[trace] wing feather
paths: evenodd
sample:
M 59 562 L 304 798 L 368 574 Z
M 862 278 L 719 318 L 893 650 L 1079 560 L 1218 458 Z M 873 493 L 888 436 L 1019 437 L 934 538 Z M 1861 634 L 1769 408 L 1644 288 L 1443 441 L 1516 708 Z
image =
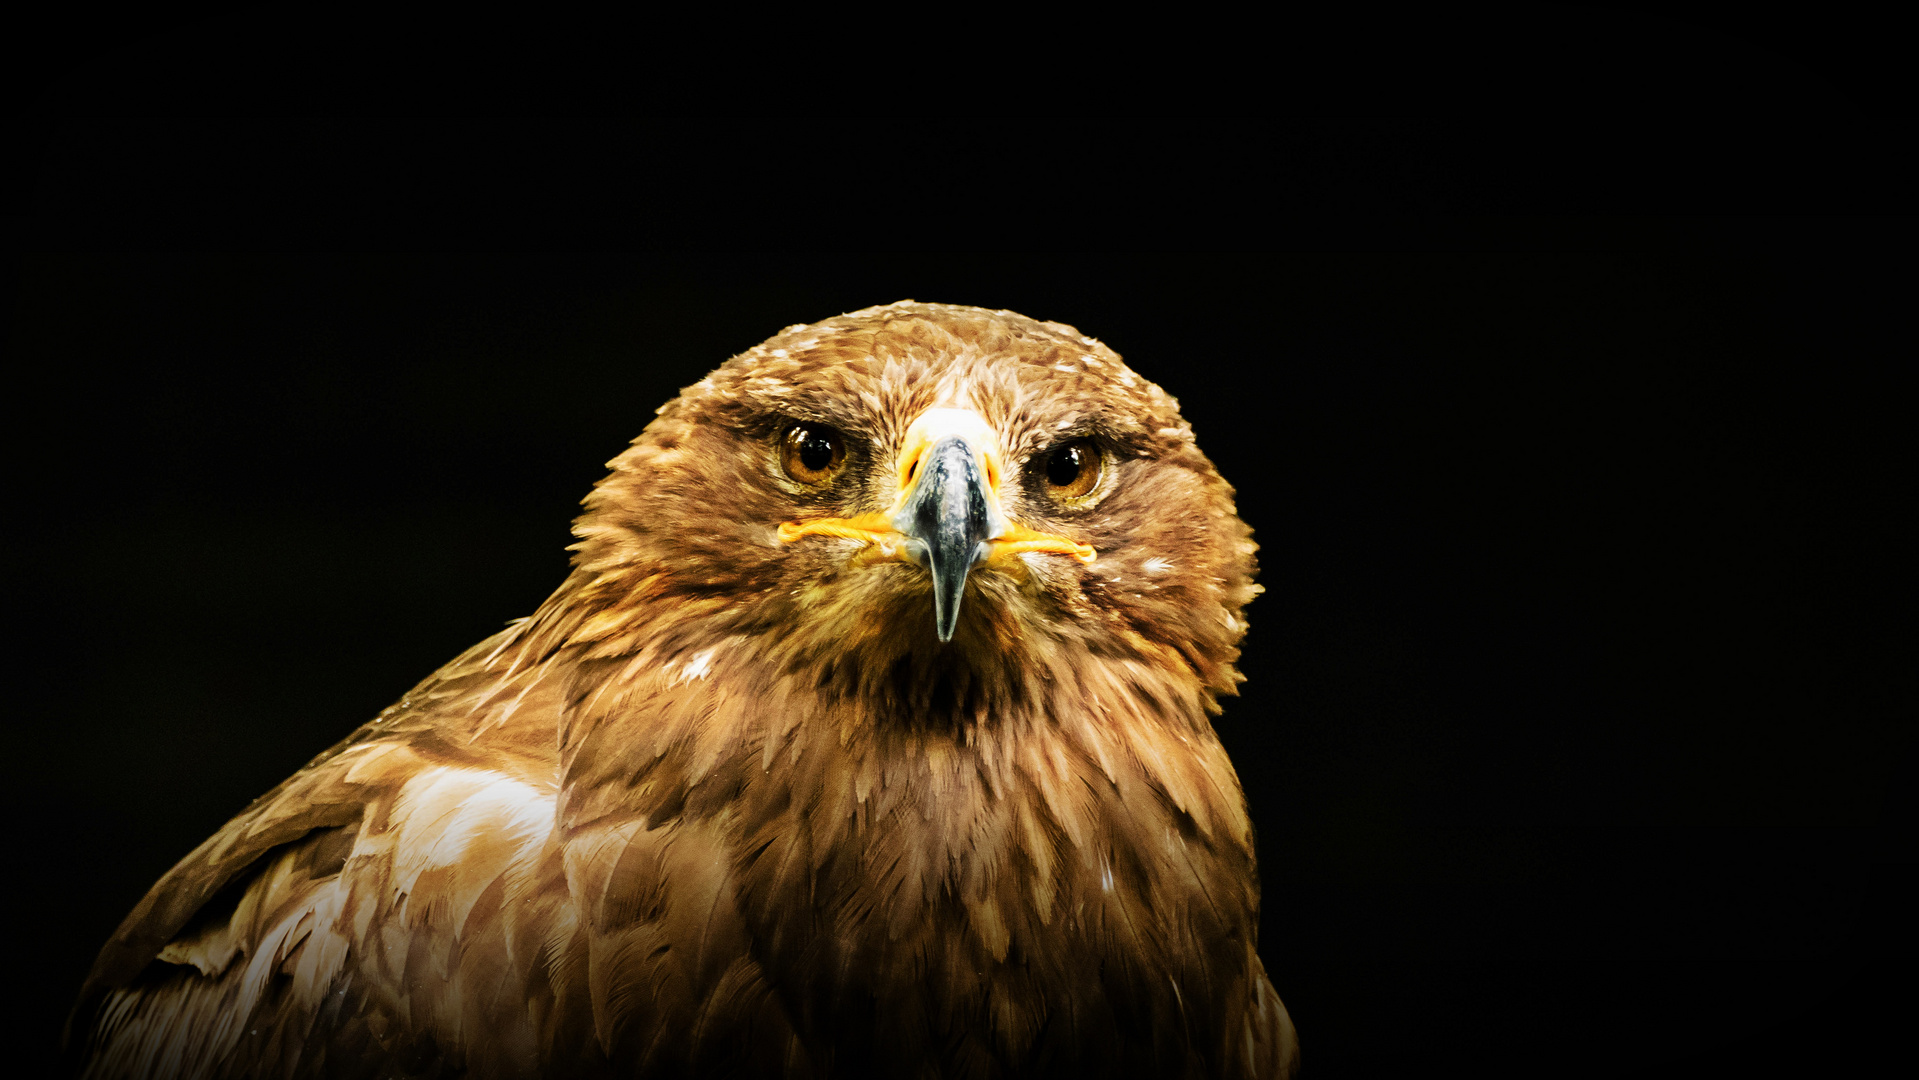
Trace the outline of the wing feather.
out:
M 415 1073 L 464 1072 L 479 1076 L 596 1075 L 613 1066 L 644 1075 L 743 1068 L 805 1075 L 805 1055 L 750 950 L 736 907 L 724 837 L 710 825 L 609 813 L 563 833 L 559 823 L 557 719 L 564 690 L 557 679 L 523 693 L 496 693 L 484 666 L 514 667 L 510 653 L 490 641 L 457 661 L 387 714 L 242 813 L 159 882 L 105 949 L 73 1020 L 86 1077 L 244 1077 L 353 1075 L 356 1062 L 400 1061 Z M 549 665 L 520 664 L 516 678 L 542 679 Z M 544 724 L 545 750 L 524 729 Z

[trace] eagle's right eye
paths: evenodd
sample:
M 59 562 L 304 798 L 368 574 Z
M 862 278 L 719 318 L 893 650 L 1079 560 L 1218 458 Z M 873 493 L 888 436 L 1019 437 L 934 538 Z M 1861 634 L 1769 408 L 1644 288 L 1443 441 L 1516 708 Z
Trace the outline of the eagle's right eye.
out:
M 781 438 L 781 465 L 789 477 L 802 483 L 816 485 L 827 483 L 838 473 L 846 458 L 846 439 L 840 432 L 826 425 L 802 421 L 789 427 Z

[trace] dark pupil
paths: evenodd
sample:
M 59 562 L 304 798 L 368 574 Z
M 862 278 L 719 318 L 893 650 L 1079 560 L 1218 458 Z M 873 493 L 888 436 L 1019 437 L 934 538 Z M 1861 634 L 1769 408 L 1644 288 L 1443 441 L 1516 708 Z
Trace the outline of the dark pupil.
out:
M 1055 486 L 1063 487 L 1072 484 L 1080 475 L 1083 465 L 1083 449 L 1074 444 L 1055 452 L 1049 459 L 1046 472 L 1049 482 Z
M 808 429 L 803 431 L 800 440 L 799 455 L 802 466 L 811 471 L 823 471 L 832 464 L 834 446 L 830 438 L 817 431 Z

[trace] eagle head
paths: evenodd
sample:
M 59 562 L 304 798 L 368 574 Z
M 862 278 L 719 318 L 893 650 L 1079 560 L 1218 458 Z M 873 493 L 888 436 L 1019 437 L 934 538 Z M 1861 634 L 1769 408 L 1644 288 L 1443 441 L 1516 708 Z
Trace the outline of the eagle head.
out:
M 788 329 L 727 362 L 664 407 L 591 494 L 579 525 L 575 604 L 591 610 L 573 636 L 609 656 L 648 642 L 661 655 L 696 655 L 716 641 L 753 642 L 759 657 L 896 716 L 983 715 L 1042 693 L 1058 673 L 1099 655 L 1168 670 L 1211 711 L 1217 694 L 1234 692 L 1243 607 L 1256 593 L 1254 547 L 1227 485 L 1197 445 L 1173 398 L 1131 370 L 1112 349 L 1068 326 L 985 309 L 904 301 Z

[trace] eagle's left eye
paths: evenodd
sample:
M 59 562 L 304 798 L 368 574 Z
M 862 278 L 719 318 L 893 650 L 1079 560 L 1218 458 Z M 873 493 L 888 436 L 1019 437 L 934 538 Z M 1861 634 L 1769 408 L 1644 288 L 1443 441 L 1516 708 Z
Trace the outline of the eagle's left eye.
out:
M 846 438 L 830 426 L 802 421 L 786 429 L 781 441 L 781 465 L 789 477 L 799 482 L 814 485 L 826 483 L 836 475 L 846 459 Z
M 1043 458 L 1041 470 L 1048 493 L 1056 499 L 1068 502 L 1083 498 L 1095 488 L 1100 478 L 1103 462 L 1098 446 L 1090 439 L 1078 439 L 1053 449 Z

